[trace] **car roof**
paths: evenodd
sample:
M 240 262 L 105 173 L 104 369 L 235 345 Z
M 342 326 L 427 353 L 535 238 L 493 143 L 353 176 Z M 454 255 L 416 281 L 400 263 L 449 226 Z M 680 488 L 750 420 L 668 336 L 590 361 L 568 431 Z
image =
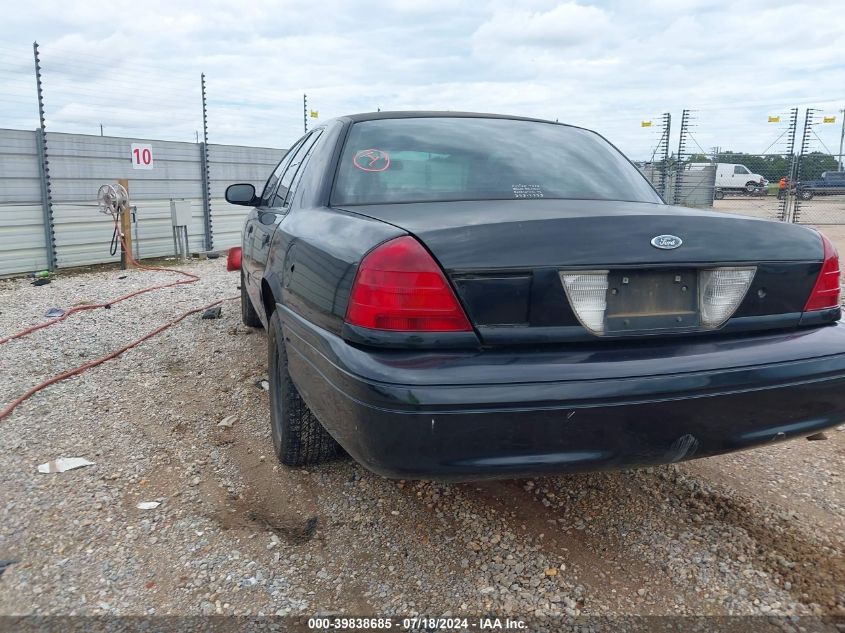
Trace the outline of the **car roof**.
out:
M 579 127 L 545 119 L 501 114 L 457 111 L 442 111 L 409 110 L 405 111 L 383 111 L 352 114 L 336 117 L 340 120 L 355 122 L 389 119 L 418 118 L 472 118 L 503 119 L 538 122 Z

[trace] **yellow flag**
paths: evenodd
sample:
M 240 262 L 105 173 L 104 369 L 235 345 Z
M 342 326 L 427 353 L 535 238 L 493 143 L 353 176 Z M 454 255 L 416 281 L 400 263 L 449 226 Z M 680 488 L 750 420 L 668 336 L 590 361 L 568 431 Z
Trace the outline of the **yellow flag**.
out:
M 835 123 L 837 117 L 833 116 L 824 116 L 823 119 L 823 123 Z
M 652 125 L 652 121 L 648 120 L 650 121 L 642 121 L 641 123 L 641 127 L 651 127 Z
M 768 116 L 768 122 L 771 123 L 779 123 L 780 121 L 780 116 Z
M 311 110 L 310 113 L 310 117 L 315 119 L 318 118 L 319 114 L 319 112 L 315 110 Z

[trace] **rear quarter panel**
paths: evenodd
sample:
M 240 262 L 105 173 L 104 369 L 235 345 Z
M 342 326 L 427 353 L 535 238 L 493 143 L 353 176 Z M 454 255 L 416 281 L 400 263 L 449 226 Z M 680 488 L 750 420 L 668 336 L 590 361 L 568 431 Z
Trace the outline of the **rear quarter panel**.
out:
M 382 242 L 406 234 L 402 230 L 377 220 L 325 207 L 297 209 L 290 214 L 275 233 L 266 277 L 277 301 L 320 327 L 339 334 L 342 327 L 352 283 L 360 261 L 367 252 Z

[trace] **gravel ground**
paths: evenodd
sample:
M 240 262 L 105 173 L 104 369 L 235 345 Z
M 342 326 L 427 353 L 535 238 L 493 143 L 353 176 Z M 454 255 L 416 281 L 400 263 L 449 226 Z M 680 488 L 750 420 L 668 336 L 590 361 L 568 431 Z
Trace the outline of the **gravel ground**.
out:
M 2 480 L 0 559 L 18 559 L 0 578 L 0 614 L 344 614 L 513 615 L 540 621 L 547 615 L 845 615 L 845 431 L 831 430 L 826 441 L 797 441 L 743 453 L 653 469 L 471 484 L 384 481 L 349 460 L 294 471 L 275 464 L 269 432 L 264 333 L 240 325 L 237 302 L 228 302 L 219 320 L 201 320 L 197 314 L 121 357 L 39 393 L 0 423 L 0 476 Z M 56 326 L 0 347 L 0 407 L 40 380 L 105 353 L 186 310 L 237 293 L 238 275 L 225 272 L 223 259 L 187 264 L 202 281 L 137 297 L 110 309 L 81 313 Z M 174 278 L 168 273 L 103 270 L 60 274 L 48 286 L 32 287 L 27 279 L 0 281 L 0 337 L 41 321 L 47 308 L 100 301 Z M 96 464 L 60 474 L 38 474 L 37 464 L 59 457 L 85 457 Z M 161 502 L 156 509 L 137 509 L 142 501 Z M 226 416 L 237 416 L 232 427 L 217 426 Z

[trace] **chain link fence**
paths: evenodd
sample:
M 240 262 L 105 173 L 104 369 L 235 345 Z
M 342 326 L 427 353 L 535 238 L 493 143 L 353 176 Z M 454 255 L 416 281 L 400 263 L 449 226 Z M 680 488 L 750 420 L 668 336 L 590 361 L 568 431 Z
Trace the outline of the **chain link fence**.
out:
M 843 141 L 845 137 L 845 111 L 839 111 L 838 116 L 816 108 L 807 108 L 804 113 L 804 122 L 801 132 L 800 147 L 796 169 L 796 181 L 792 190 L 794 197 L 793 221 L 813 225 L 836 225 L 845 224 L 845 169 L 843 151 Z

